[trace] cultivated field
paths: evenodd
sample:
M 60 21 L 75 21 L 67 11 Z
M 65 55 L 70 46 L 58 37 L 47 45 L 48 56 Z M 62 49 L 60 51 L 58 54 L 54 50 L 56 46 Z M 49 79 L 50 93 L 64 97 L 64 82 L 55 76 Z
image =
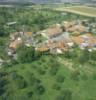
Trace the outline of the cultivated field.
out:
M 55 10 L 64 11 L 65 11 L 78 14 L 90 17 L 96 17 L 96 8 L 92 7 L 82 6 L 74 6 L 70 7 L 66 7 L 58 8 Z

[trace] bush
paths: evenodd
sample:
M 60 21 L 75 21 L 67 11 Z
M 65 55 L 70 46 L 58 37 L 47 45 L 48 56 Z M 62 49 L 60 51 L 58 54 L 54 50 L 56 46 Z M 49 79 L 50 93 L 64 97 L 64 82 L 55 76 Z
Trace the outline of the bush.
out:
M 72 71 L 71 77 L 72 79 L 78 81 L 80 78 L 80 72 L 78 71 L 74 71 L 73 73 Z
M 20 46 L 22 47 L 18 48 L 17 52 L 18 54 L 18 62 L 25 63 L 31 62 L 37 59 L 41 56 L 39 52 L 35 51 L 34 47 L 29 47 L 29 48 L 24 46 Z
M 40 95 L 44 94 L 45 90 L 44 86 L 42 85 L 37 85 L 36 88 L 36 93 Z
M 34 75 L 35 74 L 30 74 L 29 78 L 30 82 L 30 84 L 34 86 L 35 84 L 35 86 L 41 83 L 41 80 L 36 78 Z
M 2 95 L 6 92 L 4 88 L 0 88 L 0 97 Z
M 0 88 L 3 88 L 7 83 L 8 85 L 8 80 L 1 78 L 0 81 Z
M 93 80 L 96 80 L 96 74 L 94 72 L 93 76 Z
M 82 53 L 79 58 L 79 60 L 78 60 L 80 64 L 84 64 L 89 61 L 90 57 L 90 52 L 89 51 L 85 49 L 86 50 L 82 51 Z
M 1 78 L 5 76 L 9 74 L 6 72 L 2 72 L 4 71 L 0 72 L 0 78 Z
M 85 74 L 84 73 L 81 77 L 84 81 L 88 79 L 88 76 Z
M 55 84 L 51 87 L 56 90 L 60 90 L 61 88 L 62 87 L 58 84 Z
M 37 69 L 39 74 L 42 75 L 43 75 L 47 72 L 45 71 L 40 68 Z
M 2 78 L 0 78 L 0 97 L 2 95 L 6 92 L 5 87 L 8 83 L 8 81 Z
M 14 80 L 16 85 L 18 89 L 22 89 L 27 87 L 27 82 L 25 81 L 23 77 L 14 72 L 14 73 L 11 74 L 12 79 Z
M 19 80 L 17 80 L 16 83 L 16 85 L 18 89 L 22 89 L 27 87 L 27 82 L 23 79 Z
M 64 90 L 66 91 L 62 91 L 64 92 L 62 93 L 64 97 L 64 100 L 72 100 L 72 92 L 69 90 Z
M 77 57 L 77 53 L 73 51 L 66 51 L 64 55 L 64 57 L 69 59 L 73 59 Z
M 57 82 L 63 83 L 65 78 L 64 76 L 60 75 L 58 76 L 57 77 Z
M 72 100 L 72 92 L 69 90 L 64 90 L 66 91 L 62 91 L 60 95 L 61 96 L 57 96 L 56 100 Z
M 32 97 L 33 96 L 33 92 L 31 91 L 32 92 L 28 92 L 27 95 L 28 97 Z
M 50 72 L 51 75 L 56 75 L 59 69 L 59 64 L 55 62 L 54 62 L 50 68 L 49 72 Z

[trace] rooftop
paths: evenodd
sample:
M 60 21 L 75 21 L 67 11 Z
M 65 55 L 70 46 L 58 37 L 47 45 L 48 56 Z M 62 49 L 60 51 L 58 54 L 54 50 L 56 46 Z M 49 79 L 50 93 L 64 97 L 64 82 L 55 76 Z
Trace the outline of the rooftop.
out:
M 57 35 L 62 34 L 62 29 L 58 26 L 53 27 L 49 28 L 45 31 L 46 33 L 49 37 L 53 37 Z
M 19 45 L 23 43 L 22 39 L 21 38 L 17 38 L 17 39 L 10 43 L 9 47 L 15 49 L 17 49 Z

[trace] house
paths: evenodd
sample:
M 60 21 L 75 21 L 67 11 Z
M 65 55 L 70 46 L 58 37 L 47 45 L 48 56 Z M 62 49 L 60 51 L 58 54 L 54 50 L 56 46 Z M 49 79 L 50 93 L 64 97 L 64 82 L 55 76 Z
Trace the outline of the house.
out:
M 63 33 L 58 35 L 58 36 L 48 39 L 48 41 L 44 41 L 46 42 L 40 44 L 37 48 L 37 50 L 42 51 L 42 52 L 48 50 L 50 50 L 50 53 L 58 53 L 65 51 L 66 51 L 74 45 L 74 44 L 71 39 L 69 35 L 69 32 L 61 32 Z M 59 51 L 60 51 L 61 52 L 59 52 Z
M 19 36 L 18 38 L 10 43 L 9 48 L 15 49 L 16 50 L 23 42 L 21 38 Z
M 11 33 L 10 36 L 10 40 L 12 41 L 16 39 L 16 38 L 20 36 L 19 32 L 13 32 L 15 33 Z
M 45 37 L 47 34 L 47 37 L 51 38 L 61 35 L 63 31 L 62 30 L 60 26 L 59 25 L 55 25 L 57 26 L 54 26 L 45 30 L 43 33 L 43 37 L 45 33 Z
M 37 51 L 44 52 L 49 50 L 49 48 L 47 46 L 43 45 L 44 46 L 36 47 L 35 50 Z
M 88 33 L 86 34 L 85 34 L 77 36 L 71 37 L 73 42 L 79 45 L 81 49 L 83 49 L 87 47 L 89 48 L 93 48 L 94 46 L 95 44 L 96 46 L 96 37 L 91 34 L 92 33 Z
M 77 33 L 86 32 L 86 27 L 82 24 L 80 20 L 76 20 L 78 21 L 69 21 L 71 22 L 64 21 L 62 25 L 63 28 L 64 26 L 64 29 L 68 32 L 75 32 L 75 33 L 79 32 Z
M 62 24 L 62 26 L 66 29 L 67 29 L 75 25 L 77 23 L 74 21 L 67 22 L 69 21 L 64 21 Z
M 67 29 L 67 31 L 72 32 L 80 32 L 78 33 L 86 32 L 87 28 L 86 30 L 86 27 L 80 24 L 76 25 L 75 25 Z
M 11 33 L 10 36 L 10 40 L 14 40 L 19 37 L 23 38 L 27 38 L 32 37 L 33 33 L 31 32 L 14 32 L 16 33 Z
M 47 51 L 49 50 L 51 54 L 52 53 L 58 53 L 62 52 L 67 50 L 68 48 L 66 44 L 63 40 L 57 41 L 55 41 L 49 40 L 48 43 L 42 44 L 38 47 L 35 49 L 42 52 Z M 61 52 L 59 52 L 59 51 L 60 51 Z
M 34 32 L 24 32 L 24 36 L 30 38 L 28 37 L 32 37 L 33 33 Z

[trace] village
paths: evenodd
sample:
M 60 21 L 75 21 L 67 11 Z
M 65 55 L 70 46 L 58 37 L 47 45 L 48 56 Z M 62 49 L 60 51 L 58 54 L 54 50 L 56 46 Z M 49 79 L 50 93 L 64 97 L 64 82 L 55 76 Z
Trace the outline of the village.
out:
M 62 54 L 67 51 L 73 50 L 76 46 L 80 48 L 79 49 L 83 50 L 86 49 L 90 52 L 96 50 L 96 24 L 95 22 L 91 23 L 88 22 L 88 20 L 75 20 L 71 21 L 64 21 L 61 23 L 59 23 L 52 25 L 48 28 L 44 30 L 36 32 L 30 32 L 22 31 L 11 33 L 10 34 L 10 39 L 8 43 L 8 47 L 5 48 L 7 48 L 6 51 L 9 57 L 11 57 L 16 60 L 17 58 L 17 50 L 20 46 L 25 45 L 27 47 L 34 47 L 36 51 L 43 52 L 49 52 L 51 54 Z M 1 66 L 4 62 L 3 59 L 0 59 L 0 64 Z
M 0 100 L 96 100 L 96 12 L 96 7 L 91 5 L 87 5 L 80 3 L 78 4 L 68 3 L 60 4 L 41 4 L 23 5 L 19 5 L 7 7 L 0 7 L 0 65 Z
M 8 49 L 8 51 L 7 51 L 9 56 L 13 56 L 13 57 L 15 56 L 16 58 L 16 50 L 19 46 L 23 44 L 27 46 L 28 47 L 33 46 L 37 51 L 44 52 L 48 51 L 53 54 L 61 54 L 65 51 L 67 51 L 72 49 L 77 45 L 80 49 L 84 50 L 83 49 L 87 48 L 89 52 L 93 52 L 91 51 L 96 50 L 96 35 L 95 31 L 94 31 L 96 27 L 96 23 L 91 23 L 93 24 L 88 23 L 87 20 L 81 20 L 83 21 L 77 20 L 73 21 L 65 21 L 60 24 L 57 24 L 53 25 L 47 29 L 34 33 L 30 32 L 19 32 L 11 33 L 10 36 L 10 41 Z M 92 28 L 94 32 L 93 34 L 90 30 L 90 28 Z

